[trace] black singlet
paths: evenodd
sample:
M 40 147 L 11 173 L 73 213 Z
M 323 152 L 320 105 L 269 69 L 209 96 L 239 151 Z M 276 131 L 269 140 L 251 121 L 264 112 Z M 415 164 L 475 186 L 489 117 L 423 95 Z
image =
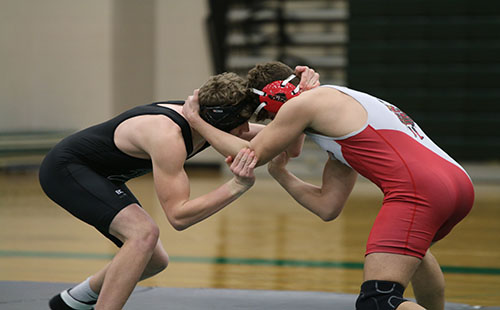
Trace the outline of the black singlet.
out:
M 117 148 L 114 142 L 114 133 L 116 128 L 124 121 L 133 117 L 143 115 L 155 115 L 159 114 L 167 116 L 175 122 L 181 129 L 187 153 L 187 158 L 189 158 L 209 146 L 206 144 L 195 154 L 191 154 L 193 150 L 191 130 L 186 120 L 174 110 L 158 104 L 183 104 L 183 101 L 168 101 L 166 102 L 158 102 L 133 108 L 105 122 L 88 128 L 69 136 L 61 141 L 56 147 L 60 153 L 60 158 L 70 159 L 81 161 L 102 175 L 113 181 L 125 182 L 135 177 L 151 172 L 152 168 L 151 160 L 136 158 L 126 154 Z
M 158 104 L 183 104 L 183 101 L 168 101 L 144 105 L 133 108 L 107 121 L 80 131 L 67 137 L 57 144 L 46 156 L 40 167 L 39 175 L 40 183 L 47 196 L 76 217 L 93 226 L 120 247 L 122 242 L 109 233 L 109 227 L 114 217 L 124 208 L 133 203 L 140 204 L 125 184 L 126 181 L 152 171 L 152 162 L 148 159 L 142 159 L 130 156 L 118 149 L 114 142 L 114 133 L 119 124 L 126 120 L 136 116 L 147 115 L 165 115 L 174 121 L 181 129 L 185 144 L 188 159 L 208 146 L 208 142 L 199 150 L 193 153 L 192 138 L 191 130 L 186 120 L 174 110 Z

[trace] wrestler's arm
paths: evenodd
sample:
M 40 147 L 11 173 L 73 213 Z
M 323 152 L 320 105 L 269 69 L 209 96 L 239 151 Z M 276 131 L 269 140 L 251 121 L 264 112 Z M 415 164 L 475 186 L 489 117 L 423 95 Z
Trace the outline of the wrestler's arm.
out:
M 308 108 L 310 102 L 306 102 L 312 98 L 302 95 L 289 100 L 284 104 L 271 122 L 250 141 L 250 148 L 255 151 L 258 160 L 257 165 L 262 165 L 268 162 L 285 150 L 290 157 L 297 157 L 300 153 L 304 140 L 304 131 L 311 123 L 315 112 Z
M 183 167 L 185 162 L 186 154 L 184 142 L 180 133 L 170 130 L 152 139 L 147 150 L 152 158 L 154 183 L 159 201 L 171 225 L 178 230 L 183 230 L 201 221 L 219 211 L 243 194 L 253 185 L 255 178 L 253 171 L 256 162 L 254 154 L 249 150 L 240 153 L 232 163 L 231 170 L 234 175 L 232 179 L 206 194 L 196 198 L 190 199 L 190 186 L 188 177 Z M 170 147 L 165 151 L 165 145 Z M 157 129 L 157 133 L 162 131 Z
M 215 128 L 206 123 L 199 115 L 198 94 L 198 90 L 195 90 L 192 96 L 189 96 L 183 107 L 183 114 L 188 120 L 191 126 L 195 129 L 220 153 L 225 156 L 234 156 L 243 148 L 251 146 L 249 142 L 259 132 L 264 128 L 264 126 L 250 123 L 250 131 L 240 139 Z M 299 85 L 302 93 L 316 88 L 320 85 L 320 76 L 315 70 L 305 66 L 295 66 L 295 74 L 300 77 Z M 289 142 L 286 150 L 290 157 L 298 157 L 301 152 L 305 136 L 302 134 L 296 135 L 295 140 Z
M 265 125 L 262 124 L 252 123 L 249 122 L 249 130 L 248 132 L 244 132 L 240 137 L 241 138 L 244 140 L 249 141 L 255 137 L 264 127 L 265 129 Z
M 216 128 L 207 123 L 199 116 L 197 108 L 198 93 L 196 90 L 192 96 L 188 97 L 183 108 L 183 113 L 188 120 L 191 126 L 199 133 L 220 153 L 226 157 L 229 156 L 235 157 L 242 148 L 250 148 L 255 151 L 258 161 L 258 165 L 264 164 L 283 151 L 290 147 L 295 143 L 302 142 L 303 136 L 303 131 L 308 125 L 312 116 L 311 112 L 307 108 L 302 95 L 288 101 L 280 110 L 273 121 L 263 128 L 257 134 L 252 140 L 248 141 L 232 135 Z
M 302 148 L 304 144 L 305 136 L 305 134 L 302 134 L 296 138 L 289 146 L 286 150 L 287 154 L 292 158 L 298 157 L 301 153 Z M 255 137 L 264 127 L 266 126 L 261 124 L 249 123 L 249 131 L 240 136 L 243 139 L 249 141 Z
M 341 212 L 347 199 L 353 188 L 358 174 L 352 169 L 336 160 L 328 159 L 324 168 L 321 186 L 314 185 L 303 181 L 294 175 L 285 168 L 288 161 L 287 153 L 282 153 L 271 161 L 268 166 L 268 171 L 289 194 L 301 205 L 318 216 L 325 221 L 329 221 L 335 219 Z
M 308 91 L 316 88 L 320 86 L 320 78 L 319 74 L 312 69 L 307 66 L 299 66 L 301 65 L 295 67 L 295 74 L 300 77 L 299 86 L 302 92 Z M 291 143 L 286 150 L 288 156 L 292 158 L 298 157 L 301 153 L 304 143 L 305 138 L 305 134 L 301 134 Z

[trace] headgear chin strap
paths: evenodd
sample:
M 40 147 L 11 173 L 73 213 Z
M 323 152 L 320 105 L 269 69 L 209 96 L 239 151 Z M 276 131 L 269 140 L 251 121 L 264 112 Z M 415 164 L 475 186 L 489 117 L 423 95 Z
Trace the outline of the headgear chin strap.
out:
M 255 114 L 258 114 L 262 108 L 263 108 L 269 112 L 277 113 L 278 111 L 285 102 L 299 94 L 300 90 L 299 86 L 295 87 L 293 84 L 289 83 L 292 79 L 296 77 L 293 73 L 287 79 L 283 80 L 279 80 L 272 82 L 268 84 L 261 90 L 256 89 L 252 87 L 252 92 L 258 95 L 261 103 L 255 111 Z

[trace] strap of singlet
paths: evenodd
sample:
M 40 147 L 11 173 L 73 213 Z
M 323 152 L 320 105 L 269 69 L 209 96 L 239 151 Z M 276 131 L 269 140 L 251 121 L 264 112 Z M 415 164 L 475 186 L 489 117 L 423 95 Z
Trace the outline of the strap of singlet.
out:
M 182 105 L 186 102 L 182 100 L 170 100 L 172 101 L 158 102 L 154 104 L 162 103 L 167 104 L 173 104 Z M 209 142 L 205 142 L 205 143 L 196 153 L 192 154 L 189 157 L 190 151 L 188 154 L 188 158 L 190 158 L 195 155 L 199 153 L 205 149 L 211 146 Z M 181 116 L 182 120 L 184 120 L 187 124 L 189 129 L 190 127 L 186 120 Z M 191 131 L 189 131 L 190 136 L 191 135 Z M 192 145 L 191 147 L 191 151 L 192 151 Z M 188 141 L 192 141 L 191 139 Z
M 188 124 L 187 120 L 174 110 L 167 107 L 159 106 L 165 109 L 166 114 L 180 126 L 184 140 L 187 154 L 188 159 L 192 156 L 188 156 L 193 152 L 192 135 L 189 123 Z M 176 101 L 169 101 L 157 102 L 150 104 L 156 106 L 160 104 L 172 104 L 183 105 L 185 101 L 174 100 Z

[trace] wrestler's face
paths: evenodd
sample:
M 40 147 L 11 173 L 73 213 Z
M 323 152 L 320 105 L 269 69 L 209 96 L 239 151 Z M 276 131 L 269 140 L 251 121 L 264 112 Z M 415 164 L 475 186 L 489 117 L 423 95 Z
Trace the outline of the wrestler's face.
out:
M 230 131 L 231 134 L 239 137 L 243 135 L 244 133 L 249 131 L 249 125 L 248 121 L 246 122 L 245 122 L 239 126 L 235 128 Z

